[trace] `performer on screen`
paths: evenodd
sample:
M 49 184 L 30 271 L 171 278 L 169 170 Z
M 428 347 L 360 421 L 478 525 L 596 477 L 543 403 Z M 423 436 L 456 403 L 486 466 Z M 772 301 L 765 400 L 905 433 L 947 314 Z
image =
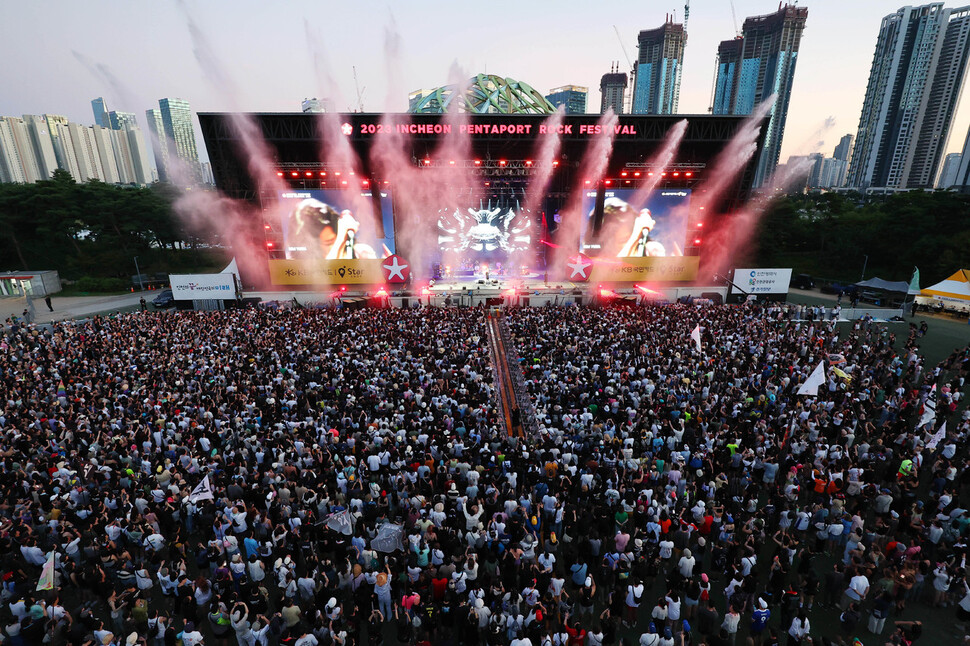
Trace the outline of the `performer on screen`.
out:
M 617 257 L 646 257 L 667 256 L 666 250 L 663 244 L 650 238 L 650 233 L 656 227 L 656 222 L 652 217 L 649 209 L 643 208 L 633 217 L 632 228 L 628 238 L 617 253 Z M 629 220 L 635 212 L 632 206 L 621 199 L 611 196 L 604 201 L 604 220 L 611 219 Z
M 314 254 L 318 250 L 320 255 L 327 259 L 372 259 L 378 257 L 373 247 L 358 240 L 357 236 L 360 224 L 351 211 L 346 209 L 338 213 L 334 207 L 312 198 L 302 200 L 291 216 L 294 227 L 294 239 L 306 242 L 308 251 Z

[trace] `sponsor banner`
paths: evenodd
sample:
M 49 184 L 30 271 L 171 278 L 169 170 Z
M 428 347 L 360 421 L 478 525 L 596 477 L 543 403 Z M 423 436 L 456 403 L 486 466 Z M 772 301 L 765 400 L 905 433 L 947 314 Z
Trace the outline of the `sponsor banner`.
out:
M 739 294 L 738 288 L 748 294 L 788 294 L 789 286 L 791 280 L 792 268 L 763 269 L 753 268 L 739 268 L 734 270 L 734 283 L 731 287 L 731 293 Z
M 231 300 L 237 298 L 232 273 L 221 273 L 219 274 L 185 274 L 181 275 L 175 274 L 169 276 L 174 300 L 205 300 L 209 299 L 222 300 Z
M 601 260 L 594 259 L 590 281 L 611 282 L 671 281 L 691 281 L 695 279 L 698 271 L 699 257 L 695 256 L 669 256 L 661 257 L 630 258 Z
M 272 259 L 268 261 L 271 281 L 275 285 L 371 284 L 381 284 L 385 282 L 381 266 L 383 261 L 379 259 L 357 259 L 335 260 L 313 259 L 296 260 Z

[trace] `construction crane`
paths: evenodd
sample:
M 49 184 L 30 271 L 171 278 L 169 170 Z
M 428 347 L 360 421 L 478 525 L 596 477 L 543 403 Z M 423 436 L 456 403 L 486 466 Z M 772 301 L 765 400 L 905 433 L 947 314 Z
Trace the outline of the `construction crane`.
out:
M 357 112 L 364 112 L 362 97 L 367 87 L 362 88 L 360 87 L 356 70 L 356 66 L 352 66 L 353 73 L 357 98 Z
M 689 16 L 689 0 L 686 0 L 684 10 L 684 20 L 683 24 L 684 30 L 686 33 Z
M 733 0 L 730 0 L 730 4 L 734 29 L 735 29 L 736 37 L 740 38 L 742 34 L 740 30 L 738 29 L 738 25 L 735 8 Z
M 623 53 L 626 59 L 631 70 L 634 70 L 634 65 L 626 49 L 619 31 L 616 25 L 613 25 L 614 29 Z

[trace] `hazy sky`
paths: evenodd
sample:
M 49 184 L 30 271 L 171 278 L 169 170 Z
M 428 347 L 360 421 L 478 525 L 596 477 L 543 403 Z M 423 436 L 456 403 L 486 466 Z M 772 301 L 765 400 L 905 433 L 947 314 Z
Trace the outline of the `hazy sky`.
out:
M 187 98 L 194 111 L 299 111 L 303 97 L 330 96 L 341 111 L 356 106 L 356 94 L 352 66 L 356 66 L 365 111 L 405 111 L 408 91 L 447 83 L 452 68 L 471 74 L 482 70 L 525 81 L 544 93 L 564 83 L 590 87 L 589 111 L 599 110 L 599 78 L 615 60 L 628 67 L 613 25 L 618 28 L 628 54 L 635 59 L 637 31 L 661 25 L 667 12 L 683 18 L 683 1 L 631 0 L 509 0 L 433 2 L 424 1 L 370 2 L 215 0 L 200 2 L 97 0 L 91 1 L 4 2 L 0 33 L 0 116 L 52 112 L 86 124 L 94 122 L 89 100 L 104 95 L 111 109 L 134 112 L 144 129 L 144 111 L 163 97 Z M 797 3 L 810 9 L 797 64 L 782 157 L 820 150 L 829 156 L 841 136 L 856 131 L 880 19 L 904 5 L 898 0 L 816 0 Z M 692 1 L 680 99 L 681 113 L 705 113 L 710 103 L 717 43 L 735 34 L 729 0 Z M 778 0 L 734 0 L 738 28 L 745 17 L 777 11 Z M 948 152 L 961 149 L 970 117 L 969 100 L 951 129 Z M 188 19 L 195 22 L 216 63 L 200 66 Z M 325 64 L 314 66 L 313 47 L 325 53 Z M 387 54 L 389 40 L 400 43 L 394 54 Z M 327 88 L 328 68 L 336 86 Z M 825 129 L 826 117 L 834 118 L 833 127 Z

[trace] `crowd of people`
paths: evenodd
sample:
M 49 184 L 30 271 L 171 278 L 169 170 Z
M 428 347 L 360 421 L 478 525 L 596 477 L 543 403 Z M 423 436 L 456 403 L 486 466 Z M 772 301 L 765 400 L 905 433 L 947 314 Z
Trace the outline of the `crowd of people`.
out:
M 492 383 L 485 309 L 246 310 L 133 314 L 39 327 L 15 323 L 0 336 L 0 455 L 3 461 L 0 524 L 4 639 L 11 644 L 129 645 L 396 643 L 537 646 L 579 646 L 626 643 L 644 646 L 826 643 L 909 644 L 921 633 L 920 609 L 941 605 L 962 626 L 970 622 L 970 596 L 965 569 L 970 513 L 959 504 L 970 483 L 966 439 L 970 421 L 961 404 L 970 363 L 970 347 L 955 352 L 938 366 L 923 365 L 917 332 L 897 341 L 889 328 L 863 320 L 846 329 L 783 306 L 528 307 L 511 311 L 507 320 L 539 424 L 520 437 L 505 430 Z M 814 396 L 797 393 L 820 363 L 826 378 Z

